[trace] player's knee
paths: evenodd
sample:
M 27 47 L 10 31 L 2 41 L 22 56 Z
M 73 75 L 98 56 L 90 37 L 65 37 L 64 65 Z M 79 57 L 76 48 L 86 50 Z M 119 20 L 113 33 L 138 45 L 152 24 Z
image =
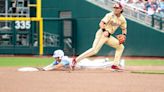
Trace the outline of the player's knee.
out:
M 125 46 L 124 48 L 124 44 L 123 46 L 122 44 L 120 48 L 124 50 Z
M 98 52 L 98 50 L 94 50 L 94 54 L 97 54 Z
M 125 48 L 123 44 L 120 45 L 115 49 L 124 50 L 124 48 Z

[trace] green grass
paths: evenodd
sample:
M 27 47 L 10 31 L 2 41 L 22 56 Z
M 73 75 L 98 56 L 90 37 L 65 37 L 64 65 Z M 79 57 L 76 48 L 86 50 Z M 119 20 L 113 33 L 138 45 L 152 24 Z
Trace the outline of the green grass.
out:
M 3 67 L 10 66 L 43 66 L 48 64 L 52 62 L 53 62 L 53 58 L 46 58 L 32 57 L 0 57 L 0 67 L 5 66 Z
M 164 70 L 147 70 L 143 71 L 131 71 L 131 73 L 144 74 L 164 74 Z
M 153 59 L 155 60 L 129 60 L 125 61 L 125 62 L 127 66 L 164 66 L 164 60 L 157 60 Z
M 41 57 L 37 56 L 39 57 L 35 56 L 37 57 L 0 57 L 0 67 L 5 66 L 3 67 L 10 66 L 42 66 L 50 64 L 52 62 L 53 62 L 54 59 L 51 57 Z M 145 59 L 147 60 L 125 60 L 126 67 L 127 66 L 164 66 L 164 60 L 149 60 Z

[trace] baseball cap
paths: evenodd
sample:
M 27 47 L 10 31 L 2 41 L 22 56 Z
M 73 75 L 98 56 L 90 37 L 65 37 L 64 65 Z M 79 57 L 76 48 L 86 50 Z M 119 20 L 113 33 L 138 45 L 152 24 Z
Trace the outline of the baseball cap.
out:
M 119 3 L 115 3 L 113 6 L 113 8 L 121 8 L 122 10 L 123 6 L 122 7 L 121 3 L 118 2 Z
M 64 56 L 64 54 L 63 50 L 55 50 L 53 56 L 54 58 L 59 57 L 60 57 L 60 58 Z

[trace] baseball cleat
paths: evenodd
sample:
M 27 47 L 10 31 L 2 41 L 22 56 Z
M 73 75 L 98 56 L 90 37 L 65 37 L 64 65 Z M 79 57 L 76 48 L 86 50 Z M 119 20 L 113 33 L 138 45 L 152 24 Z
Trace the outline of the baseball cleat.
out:
M 111 69 L 114 73 L 116 71 L 119 72 L 124 70 L 119 66 L 115 65 L 114 64 L 113 66 L 112 64 Z

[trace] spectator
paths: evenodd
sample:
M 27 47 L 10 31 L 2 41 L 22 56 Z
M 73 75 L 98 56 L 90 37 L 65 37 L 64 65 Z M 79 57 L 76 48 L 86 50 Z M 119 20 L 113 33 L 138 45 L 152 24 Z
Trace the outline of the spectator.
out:
M 144 9 L 144 5 L 143 0 L 139 0 L 135 3 L 136 5 L 135 6 L 141 9 Z
M 145 5 L 144 3 L 145 7 L 144 9 L 148 12 L 148 15 L 152 15 L 153 14 L 157 11 L 158 7 L 158 5 L 156 1 L 157 0 L 149 0 L 151 1 L 145 0 Z
M 164 0 L 160 0 L 159 2 L 159 6 L 158 10 L 161 15 L 164 15 Z
M 155 13 L 157 11 L 158 7 L 157 0 L 151 0 L 151 7 L 154 11 Z

